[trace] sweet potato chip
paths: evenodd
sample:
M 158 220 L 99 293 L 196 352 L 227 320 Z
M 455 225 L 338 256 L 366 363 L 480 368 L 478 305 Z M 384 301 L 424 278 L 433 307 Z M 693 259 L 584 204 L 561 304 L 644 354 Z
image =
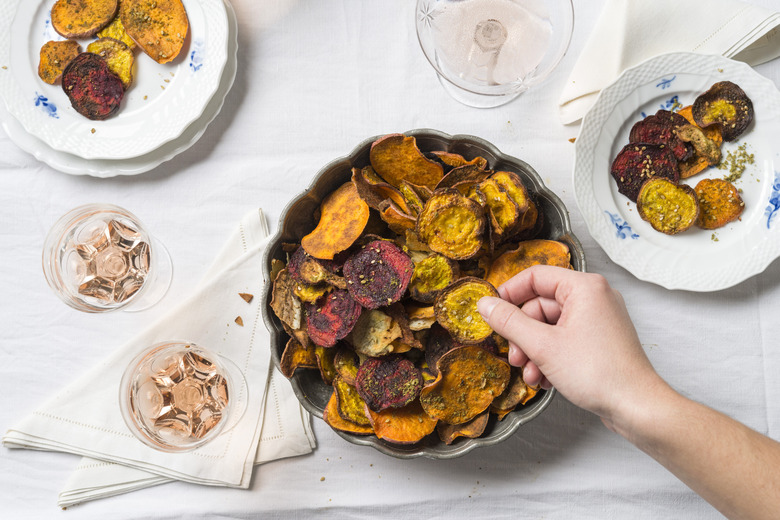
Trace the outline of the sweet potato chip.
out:
M 337 351 L 334 360 L 334 365 L 337 372 L 342 379 L 347 383 L 354 386 L 358 368 L 360 363 L 358 355 L 351 349 L 344 347 L 337 347 Z
M 404 445 L 417 443 L 435 430 L 437 420 L 433 419 L 425 413 L 417 400 L 401 408 L 391 408 L 380 411 L 374 411 L 367 407 L 365 408 L 377 437 L 391 443 Z
M 369 435 L 374 433 L 372 426 L 363 426 L 343 419 L 338 411 L 338 399 L 334 390 L 323 412 L 323 420 L 335 430 L 358 435 Z
M 740 87 L 731 81 L 722 81 L 712 85 L 708 91 L 697 97 L 692 106 L 692 114 L 698 126 L 705 128 L 713 124 L 720 124 L 722 136 L 725 141 L 732 141 L 744 132 L 753 120 L 754 112 L 752 101 Z
M 118 5 L 118 0 L 57 0 L 51 10 L 51 24 L 56 32 L 66 38 L 78 39 L 92 36 L 111 22 L 117 13 Z
M 398 207 L 401 212 L 408 214 L 411 212 L 404 196 L 399 189 L 385 182 L 377 182 L 373 179 L 368 178 L 370 169 L 364 168 L 362 169 L 352 168 L 352 182 L 355 186 L 360 197 L 370 208 L 381 211 L 380 204 L 386 200 L 390 200 Z
M 338 375 L 335 365 L 335 356 L 338 349 L 319 346 L 315 346 L 315 356 L 317 360 L 317 365 L 320 371 L 321 378 L 326 384 L 331 385 L 334 380 Z
M 355 186 L 352 182 L 347 182 L 326 197 L 321 206 L 321 214 L 319 222 L 315 229 L 301 240 L 301 245 L 308 254 L 319 259 L 332 260 L 336 254 L 349 248 L 362 233 L 368 221 L 370 212 L 369 206 L 360 197 Z
M 481 342 L 490 336 L 493 332 L 489 325 L 484 320 L 477 310 L 477 301 L 484 296 L 493 296 L 498 297 L 498 293 L 494 286 L 484 280 L 473 277 L 463 277 L 441 292 L 435 301 L 434 308 L 437 321 L 458 341 L 467 345 L 473 345 Z
M 423 303 L 432 303 L 440 291 L 444 289 L 456 280 L 459 276 L 459 267 L 457 263 L 440 254 L 431 254 L 424 259 L 416 263 L 414 267 L 414 271 L 409 285 L 409 289 L 411 297 L 416 300 Z
M 502 394 L 496 397 L 490 405 L 490 411 L 497 414 L 500 421 L 508 413 L 515 409 L 517 406 L 526 400 L 531 389 L 524 381 L 522 377 L 522 369 L 518 367 L 511 367 L 511 373 L 509 383 Z
M 438 361 L 443 355 L 451 350 L 464 346 L 464 345 L 454 340 L 450 334 L 440 325 L 436 324 L 431 327 L 427 340 L 425 352 L 425 360 L 430 372 L 435 376 L 439 374 L 437 366 Z
M 426 203 L 417 220 L 417 234 L 432 250 L 454 260 L 464 260 L 474 257 L 480 250 L 483 244 L 486 220 L 483 208 L 476 202 L 460 194 L 457 190 L 448 188 L 436 192 Z
M 454 168 L 444 176 L 436 186 L 436 190 L 447 188 L 454 188 L 458 186 L 468 186 L 476 184 L 487 178 L 491 172 L 475 164 L 464 164 L 464 165 Z
M 443 163 L 453 168 L 466 165 L 474 165 L 482 169 L 486 169 L 488 164 L 486 159 L 480 156 L 478 156 L 471 160 L 467 160 L 461 155 L 456 153 L 439 151 L 434 151 L 433 154 Z
M 306 330 L 313 342 L 319 346 L 330 347 L 334 346 L 337 341 L 345 337 L 351 332 L 362 312 L 362 307 L 352 297 L 348 291 L 342 290 L 337 290 L 321 298 L 316 304 L 306 304 Z
M 181 0 L 121 0 L 119 14 L 125 30 L 144 52 L 157 62 L 162 64 L 170 62 L 178 56 L 182 48 L 189 29 L 189 23 L 186 11 Z
M 280 364 L 280 370 L 286 378 L 291 378 L 296 370 L 300 368 L 318 368 L 315 350 L 313 347 L 306 347 L 294 338 L 290 338 L 287 343 L 281 357 Z
M 407 137 L 402 134 L 389 134 L 379 139 L 372 144 L 370 151 L 370 162 L 376 173 L 393 186 L 399 187 L 403 179 L 417 186 L 423 186 L 433 189 L 443 176 L 443 169 L 441 165 L 425 157 L 416 144 L 416 139 L 411 136 Z
M 387 224 L 391 231 L 397 234 L 401 234 L 407 231 L 414 231 L 416 224 L 416 219 L 411 215 L 403 211 L 391 199 L 385 199 L 379 206 L 379 213 L 382 220 Z
M 407 358 L 395 355 L 378 358 L 368 358 L 359 367 L 355 382 L 356 390 L 371 410 L 378 411 L 390 408 L 400 408 L 410 403 L 419 396 L 422 385 L 422 376 L 418 368 Z
M 426 306 L 408 305 L 406 307 L 406 312 L 409 319 L 409 326 L 412 331 L 419 331 L 429 329 L 436 322 L 433 305 Z
M 656 230 L 669 235 L 677 234 L 690 228 L 696 223 L 699 213 L 699 207 L 695 191 L 689 186 L 683 184 L 678 185 L 664 178 L 654 178 L 645 182 L 640 191 L 637 202 L 637 209 L 640 217 L 649 223 Z
M 65 68 L 80 52 L 80 47 L 77 41 L 70 40 L 63 41 L 50 41 L 44 44 L 40 50 L 40 59 L 38 69 L 38 76 L 45 82 L 52 85 L 59 81 Z
M 392 242 L 385 240 L 376 240 L 369 243 L 356 253 L 349 257 L 345 263 L 343 269 L 344 276 L 347 281 L 347 289 L 356 301 L 365 308 L 372 309 L 388 305 L 400 300 L 405 293 L 414 271 L 414 265 L 410 257 Z
M 520 272 L 534 265 L 550 265 L 559 267 L 570 268 L 570 254 L 567 244 L 557 241 L 542 239 L 537 239 L 520 242 L 516 249 L 507 251 L 496 258 L 491 264 L 485 279 L 496 288 Z
M 438 423 L 436 429 L 440 439 L 446 444 L 450 445 L 459 437 L 476 438 L 482 435 L 487 425 L 489 417 L 489 412 L 483 412 L 470 421 L 462 424 L 452 425 L 442 422 Z
M 97 40 L 88 44 L 86 50 L 102 57 L 106 62 L 110 71 L 117 75 L 120 79 L 125 89 L 129 88 L 133 79 L 133 75 L 134 55 L 131 49 L 121 41 L 111 38 L 106 37 Z
M 449 351 L 440 358 L 437 364 L 439 374 L 436 380 L 422 389 L 420 396 L 420 401 L 423 408 L 431 417 L 450 424 L 461 424 L 469 421 L 486 410 L 494 399 L 504 391 L 510 379 L 510 365 L 477 346 L 465 346 Z
M 360 318 L 354 327 L 348 339 L 357 353 L 369 356 L 380 356 L 392 352 L 392 342 L 402 336 L 401 328 L 390 316 L 378 310 L 367 310 L 361 314 Z
M 723 179 L 702 179 L 694 188 L 698 200 L 700 211 L 696 224 L 703 229 L 716 229 L 739 218 L 744 210 L 745 205 L 736 187 L 730 182 Z
M 347 382 L 338 375 L 333 381 L 333 385 L 337 399 L 337 409 L 340 416 L 346 420 L 362 426 L 370 426 L 371 424 L 365 412 L 366 406 L 365 402 L 358 393 L 355 387 Z
M 292 329 L 297 330 L 302 328 L 303 322 L 302 318 L 303 310 L 301 302 L 295 294 L 295 283 L 286 268 L 280 271 L 274 280 L 272 295 L 271 306 L 276 315 L 281 321 Z

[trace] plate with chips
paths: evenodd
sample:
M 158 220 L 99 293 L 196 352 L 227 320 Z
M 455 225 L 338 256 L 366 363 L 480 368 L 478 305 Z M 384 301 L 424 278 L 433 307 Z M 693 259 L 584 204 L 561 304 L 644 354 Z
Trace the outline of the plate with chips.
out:
M 180 136 L 191 123 L 199 118 L 218 89 L 227 60 L 229 38 L 227 13 L 223 0 L 181 0 L 189 23 L 183 44 L 176 58 L 166 63 L 159 63 L 136 48 L 132 82 L 125 92 L 117 111 L 104 120 L 92 120 L 76 112 L 60 83 L 48 84 L 38 75 L 41 49 L 48 41 L 65 41 L 52 27 L 51 11 L 55 0 L 0 0 L 0 10 L 8 14 L 0 23 L 0 92 L 7 110 L 24 128 L 27 132 L 53 149 L 87 159 L 117 160 L 135 158 L 151 152 Z M 82 52 L 95 38 L 90 37 L 77 40 Z
M 368 138 L 347 156 L 332 161 L 319 172 L 309 188 L 289 203 L 264 257 L 267 284 L 263 307 L 275 365 L 289 379 L 301 404 L 350 443 L 369 446 L 397 458 L 456 458 L 477 447 L 495 444 L 514 434 L 524 424 L 540 415 L 556 393 L 526 386 L 520 370 L 506 363 L 507 342 L 490 330 L 475 310 L 479 297 L 496 294 L 495 287 L 518 271 L 540 262 L 585 271 L 584 251 L 571 230 L 567 209 L 529 164 L 507 155 L 480 138 L 422 129 Z
M 575 146 L 575 164 L 573 174 L 575 197 L 591 234 L 613 261 L 625 268 L 638 278 L 667 288 L 703 292 L 725 289 L 761 272 L 780 255 L 780 149 L 780 93 L 771 80 L 760 75 L 746 64 L 721 57 L 686 53 L 673 53 L 658 56 L 626 71 L 611 85 L 603 90 L 583 121 Z M 642 218 L 636 204 L 623 194 L 610 173 L 613 162 L 628 143 L 632 128 L 640 121 L 660 113 L 680 113 L 713 88 L 726 83 L 739 86 L 752 102 L 754 119 L 736 139 L 722 142 L 720 163 L 677 181 L 681 198 L 685 186 L 696 187 L 704 179 L 728 180 L 734 188 L 724 192 L 730 200 L 743 203 L 737 218 L 729 218 L 727 224 L 714 228 L 698 224 L 682 232 L 671 234 L 655 231 L 660 227 Z

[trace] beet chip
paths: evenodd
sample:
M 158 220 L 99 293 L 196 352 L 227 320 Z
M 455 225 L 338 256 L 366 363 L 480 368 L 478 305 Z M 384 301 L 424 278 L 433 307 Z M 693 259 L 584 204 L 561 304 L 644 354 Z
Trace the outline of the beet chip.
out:
M 119 77 L 109 70 L 107 63 L 103 58 L 96 54 L 85 52 L 80 54 L 69 63 L 62 74 L 62 87 L 73 107 L 77 112 L 91 120 L 104 120 L 117 111 L 123 98 L 125 89 Z
M 617 183 L 619 192 L 627 197 L 632 201 L 636 202 L 640 190 L 645 181 L 652 177 L 663 177 L 667 178 L 676 184 L 679 180 L 678 162 L 669 148 L 660 145 L 640 144 L 628 144 L 621 151 L 614 160 L 611 166 L 611 174 Z
M 408 359 L 400 356 L 388 356 L 380 358 L 369 358 L 360 365 L 355 382 L 356 389 L 371 410 L 380 411 L 389 408 L 400 408 L 416 399 L 420 393 L 423 382 L 421 371 Z
M 630 132 L 629 143 L 641 143 L 663 145 L 671 149 L 678 161 L 685 161 L 693 155 L 694 151 L 691 145 L 677 137 L 675 130 L 679 127 L 687 125 L 688 121 L 680 114 L 660 109 L 656 114 L 648 116 L 634 124 Z
M 347 283 L 347 289 L 352 297 L 362 306 L 369 309 L 374 309 L 391 304 L 400 300 L 404 294 L 411 279 L 414 269 L 414 264 L 410 257 L 393 243 L 385 240 L 376 240 L 369 243 L 345 262 L 343 270 Z
M 347 336 L 354 326 L 360 316 L 362 309 L 358 303 L 353 299 L 347 291 L 341 290 L 336 290 L 315 303 L 306 305 L 306 322 L 308 335 L 315 344 L 325 347 L 333 347 L 338 340 Z

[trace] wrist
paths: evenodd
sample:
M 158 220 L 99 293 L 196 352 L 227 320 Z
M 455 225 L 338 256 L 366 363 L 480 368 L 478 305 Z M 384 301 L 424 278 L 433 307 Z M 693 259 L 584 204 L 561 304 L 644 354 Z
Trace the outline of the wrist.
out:
M 602 420 L 609 429 L 625 438 L 634 445 L 640 446 L 654 428 L 660 424 L 664 414 L 675 409 L 675 402 L 682 397 L 664 381 L 661 377 L 654 373 L 652 378 L 642 384 L 635 385 L 636 391 L 630 394 L 617 397 L 614 405 L 609 413 L 602 416 Z

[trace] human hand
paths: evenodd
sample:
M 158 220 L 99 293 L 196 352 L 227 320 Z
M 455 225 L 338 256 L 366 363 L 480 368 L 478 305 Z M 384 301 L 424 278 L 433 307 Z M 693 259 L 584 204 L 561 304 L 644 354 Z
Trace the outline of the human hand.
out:
M 633 405 L 644 400 L 655 385 L 664 384 L 653 368 L 644 352 L 621 295 L 611 288 L 603 276 L 550 266 L 535 266 L 521 272 L 498 288 L 501 298 L 485 297 L 478 302 L 479 311 L 493 329 L 510 343 L 509 364 L 523 367 L 523 378 L 529 385 L 553 386 L 573 403 L 600 416 L 609 428 L 614 415 L 622 410 L 630 410 Z

